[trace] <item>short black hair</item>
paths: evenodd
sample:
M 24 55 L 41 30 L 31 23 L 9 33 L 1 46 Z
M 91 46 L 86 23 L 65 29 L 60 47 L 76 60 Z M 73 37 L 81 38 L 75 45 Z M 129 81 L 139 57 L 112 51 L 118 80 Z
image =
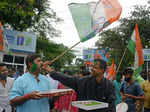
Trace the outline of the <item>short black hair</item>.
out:
M 4 63 L 0 63 L 0 67 L 6 66 L 6 64 Z
M 37 54 L 33 54 L 28 56 L 27 57 L 26 61 L 27 69 L 29 69 L 29 63 L 33 63 L 33 61 L 37 58 L 41 56 Z
M 83 76 L 87 76 L 90 75 L 90 71 L 86 70 L 82 70 L 84 71 L 81 71 L 81 73 Z
M 125 70 L 124 68 L 123 75 L 127 75 L 128 74 L 133 75 L 133 71 L 134 72 L 132 68 L 126 68 Z
M 123 72 L 119 71 L 118 72 L 116 75 L 120 75 L 122 77 L 123 76 Z
M 107 64 L 106 61 L 105 61 L 101 59 L 95 59 L 94 62 L 99 62 L 99 67 L 103 69 L 104 69 L 105 72 L 107 68 Z
M 62 73 L 72 76 L 73 74 L 71 70 L 64 70 L 64 72 Z

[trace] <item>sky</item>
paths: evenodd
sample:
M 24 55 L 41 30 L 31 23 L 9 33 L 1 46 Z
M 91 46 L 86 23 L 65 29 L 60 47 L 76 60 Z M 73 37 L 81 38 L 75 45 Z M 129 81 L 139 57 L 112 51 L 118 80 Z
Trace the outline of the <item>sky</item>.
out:
M 52 40 L 57 43 L 62 43 L 66 46 L 70 47 L 74 45 L 75 44 L 80 41 L 78 34 L 72 19 L 71 13 L 70 13 L 67 5 L 70 3 L 74 2 L 78 2 L 85 3 L 83 2 L 97 1 L 95 0 L 51 0 L 51 9 L 52 7 L 54 11 L 56 11 L 57 16 L 63 19 L 64 21 L 61 23 L 57 25 L 57 29 L 58 29 L 62 32 L 61 37 L 59 37 Z M 130 11 L 133 10 L 133 6 L 136 5 L 145 5 L 147 4 L 147 0 L 118 0 L 120 3 L 122 7 L 122 12 L 121 17 L 125 17 L 128 16 Z M 76 48 L 93 48 L 95 46 L 95 42 L 97 41 L 99 37 L 95 37 L 87 41 L 76 46 Z M 109 27 L 115 27 L 117 24 L 117 22 L 115 22 Z

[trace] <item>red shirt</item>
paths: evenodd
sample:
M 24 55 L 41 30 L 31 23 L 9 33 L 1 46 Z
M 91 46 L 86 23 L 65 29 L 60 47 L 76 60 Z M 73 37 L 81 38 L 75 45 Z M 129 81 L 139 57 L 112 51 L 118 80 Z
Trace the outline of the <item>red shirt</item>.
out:
M 59 110 L 59 112 L 63 112 L 61 111 L 66 110 L 70 112 L 78 112 L 78 108 L 74 107 L 73 107 L 71 103 L 73 102 L 71 101 L 76 101 L 77 100 L 77 96 L 75 91 L 74 90 L 72 94 L 68 94 L 66 95 L 60 96 L 58 100 L 56 100 L 55 105 L 55 109 Z M 62 84 L 61 83 L 58 85 L 58 89 L 67 88 Z

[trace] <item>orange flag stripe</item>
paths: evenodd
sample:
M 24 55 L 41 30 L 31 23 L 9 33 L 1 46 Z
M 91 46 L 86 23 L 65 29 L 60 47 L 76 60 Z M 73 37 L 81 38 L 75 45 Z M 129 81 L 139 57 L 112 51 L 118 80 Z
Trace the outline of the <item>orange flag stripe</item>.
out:
M 114 60 L 112 60 L 112 64 L 108 73 L 108 79 L 110 79 L 114 77 L 115 77 L 116 71 L 115 72 L 115 67 Z
M 144 59 L 143 52 L 142 48 L 143 49 L 141 42 L 140 36 L 138 28 L 138 24 L 137 23 L 135 28 L 136 36 L 136 50 L 139 57 L 138 60 L 139 58 L 138 63 L 139 67 L 140 66 L 144 64 Z

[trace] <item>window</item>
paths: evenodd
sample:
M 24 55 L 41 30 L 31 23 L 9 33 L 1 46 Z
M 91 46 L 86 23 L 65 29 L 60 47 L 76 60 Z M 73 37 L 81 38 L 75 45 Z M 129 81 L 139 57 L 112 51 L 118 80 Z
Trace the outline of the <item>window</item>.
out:
M 7 55 L 3 55 L 3 61 L 7 66 L 9 69 L 14 69 L 18 71 L 22 74 L 24 70 L 24 59 L 26 59 L 22 56 L 17 56 Z
M 14 63 L 23 64 L 24 64 L 24 57 L 16 56 L 15 55 L 15 59 Z
M 9 55 L 4 55 L 3 60 L 3 62 L 13 63 L 13 56 Z

